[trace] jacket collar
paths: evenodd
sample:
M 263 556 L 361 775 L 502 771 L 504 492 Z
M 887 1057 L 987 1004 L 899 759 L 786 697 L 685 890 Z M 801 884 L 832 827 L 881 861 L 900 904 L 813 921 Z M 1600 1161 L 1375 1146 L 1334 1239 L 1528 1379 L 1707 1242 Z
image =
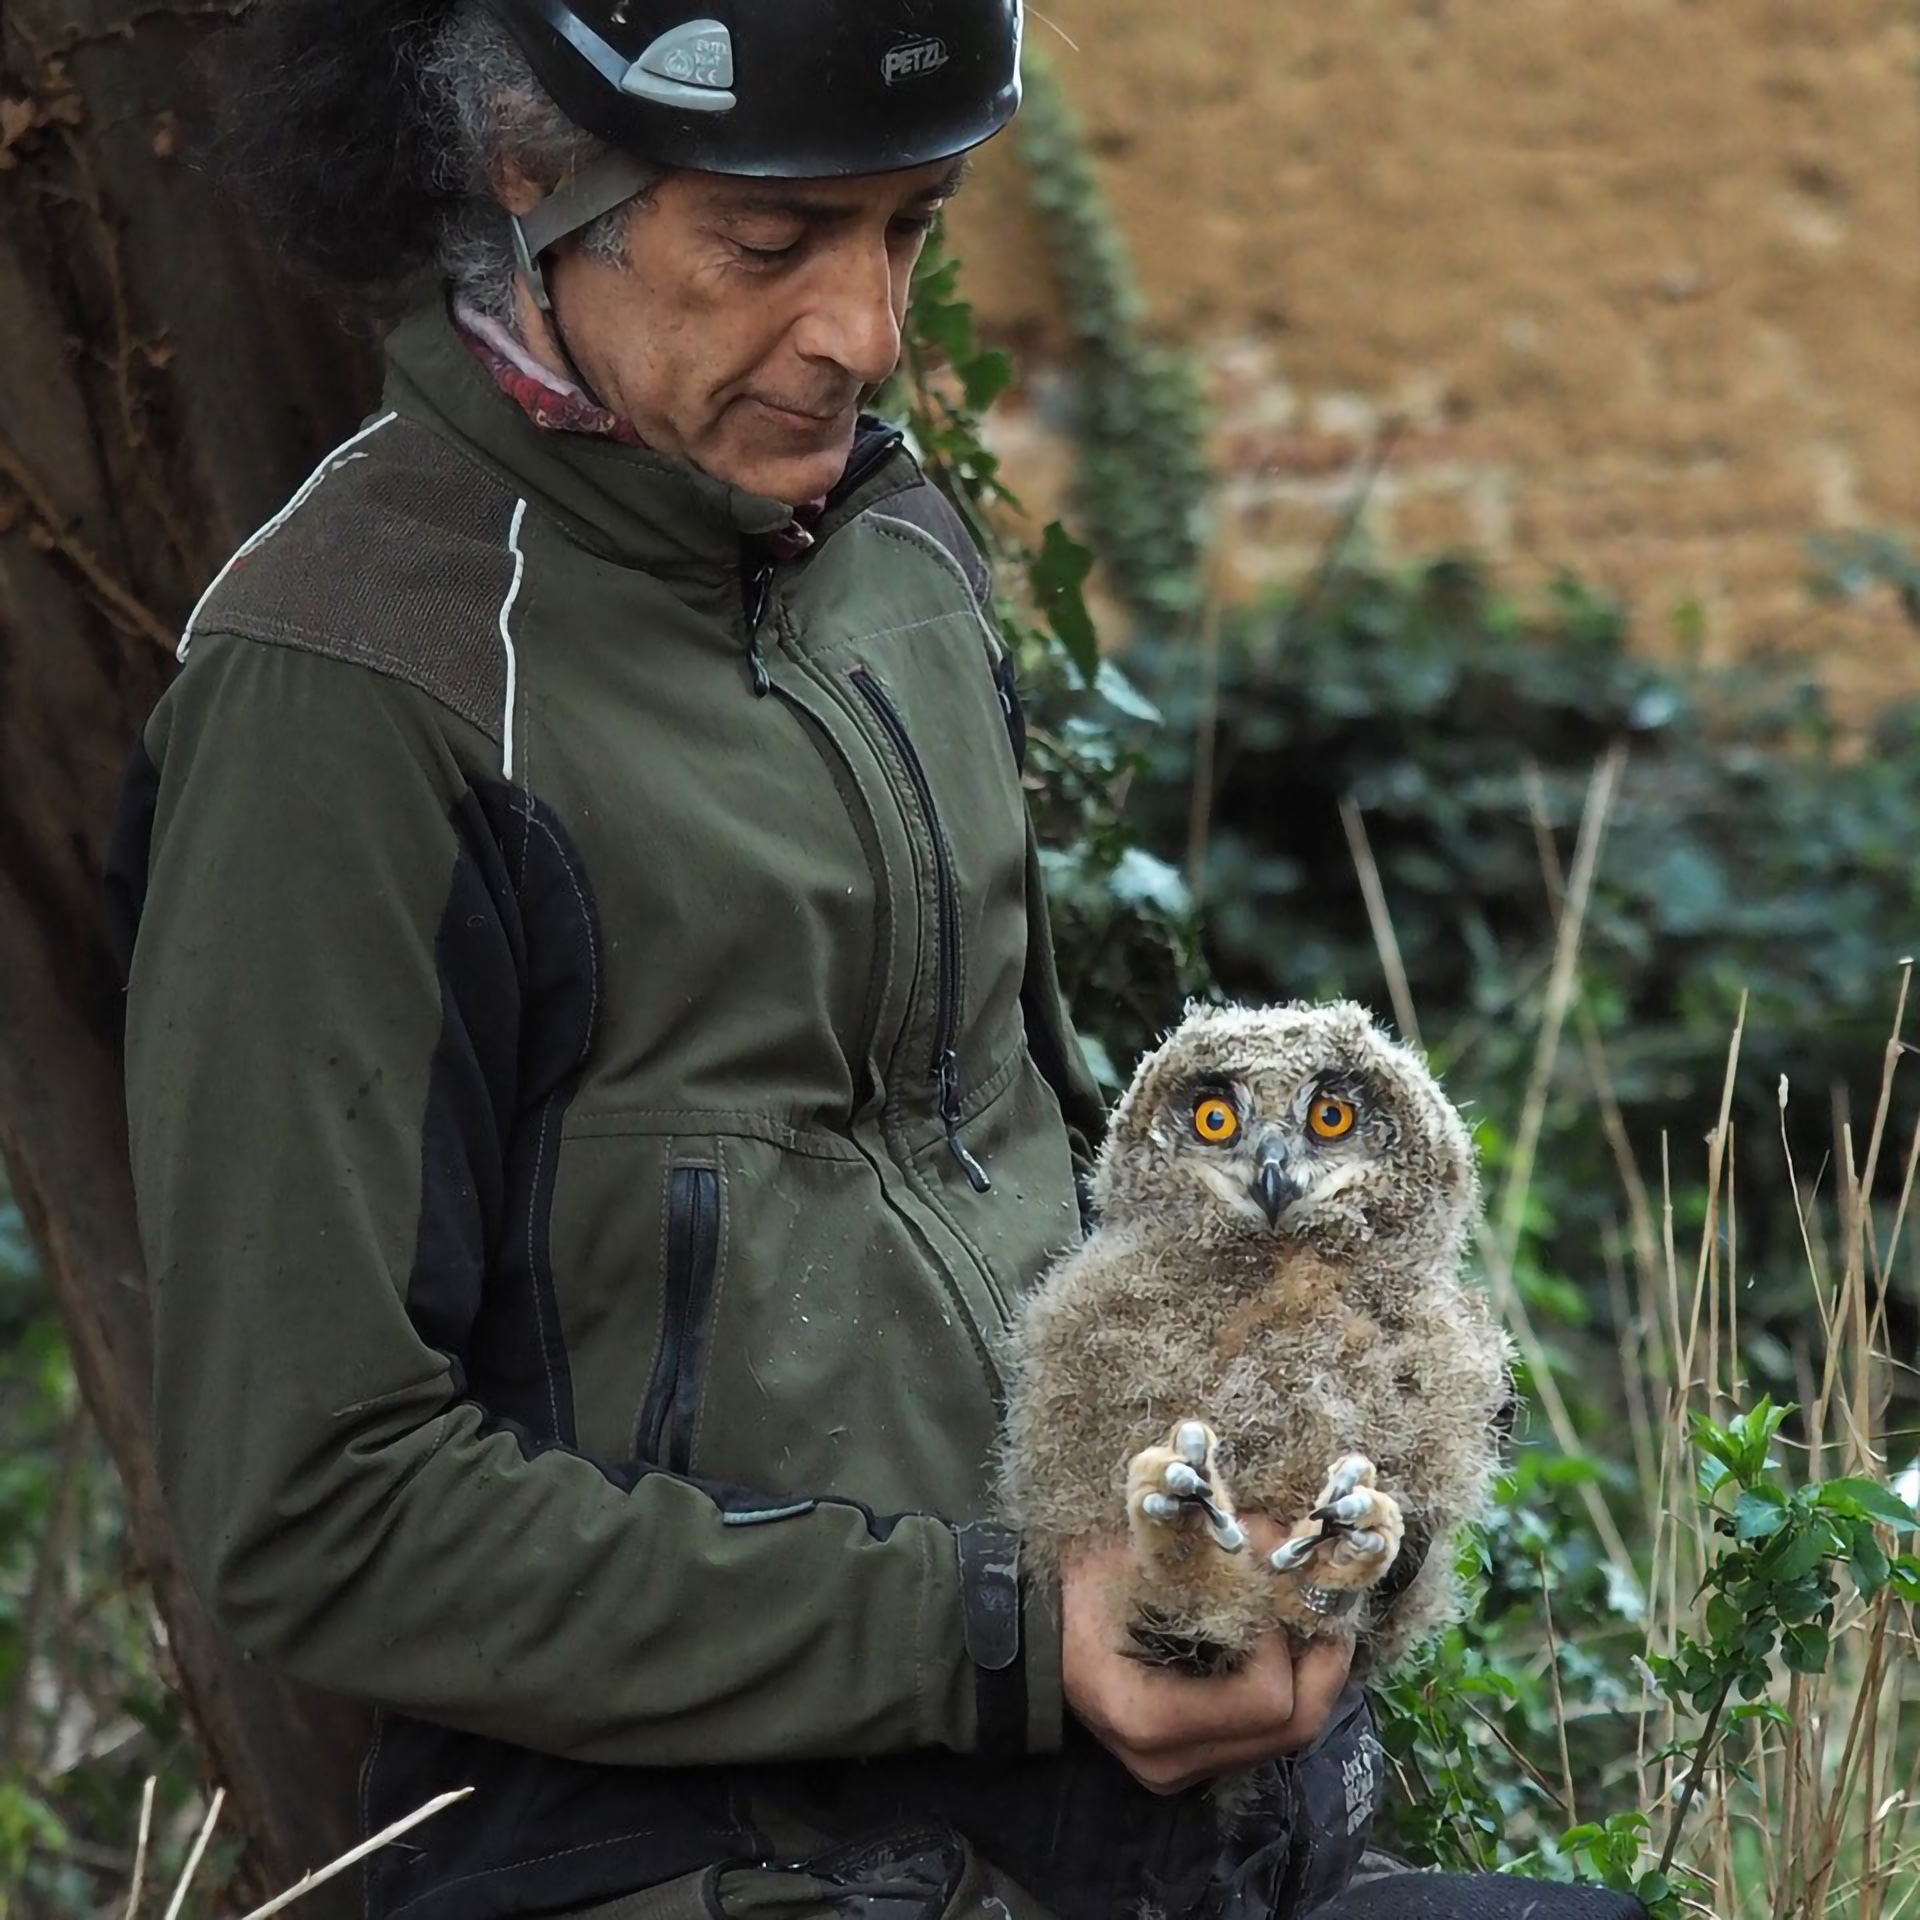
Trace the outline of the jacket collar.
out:
M 458 446 L 542 508 L 579 544 L 606 559 L 667 578 L 708 578 L 739 569 L 743 542 L 760 542 L 790 526 L 793 516 L 788 505 L 727 486 L 684 461 L 604 438 L 542 429 L 494 383 L 461 339 L 442 302 L 436 301 L 402 321 L 388 337 L 385 404 Z M 918 482 L 919 472 L 891 429 L 864 420 L 843 482 L 830 498 L 820 537 L 875 502 Z

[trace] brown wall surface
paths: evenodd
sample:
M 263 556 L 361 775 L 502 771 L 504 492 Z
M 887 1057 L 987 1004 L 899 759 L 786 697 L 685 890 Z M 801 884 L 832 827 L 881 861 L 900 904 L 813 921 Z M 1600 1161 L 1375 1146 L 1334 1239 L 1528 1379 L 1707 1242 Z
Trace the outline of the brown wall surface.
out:
M 1225 577 L 1239 592 L 1298 577 L 1341 514 L 1385 418 L 1405 423 L 1366 520 L 1379 547 L 1408 556 L 1463 543 L 1491 556 L 1518 585 L 1567 567 L 1628 597 L 1650 644 L 1670 640 L 1681 605 L 1699 607 L 1707 652 L 1817 648 L 1839 697 L 1857 714 L 1920 685 L 1920 645 L 1891 602 L 1827 613 L 1808 601 L 1805 537 L 1824 528 L 1887 527 L 1920 538 L 1920 15 L 1910 0 L 1288 0 L 1047 0 L 1030 22 L 1084 123 L 1160 334 L 1202 357 L 1213 393 Z M 1063 348 L 1062 297 L 1014 154 L 990 151 L 954 222 L 969 289 L 989 334 L 1021 345 L 1037 377 L 1000 427 L 1011 469 L 1044 499 L 1056 492 L 1067 458 L 1047 422 L 1045 360 Z

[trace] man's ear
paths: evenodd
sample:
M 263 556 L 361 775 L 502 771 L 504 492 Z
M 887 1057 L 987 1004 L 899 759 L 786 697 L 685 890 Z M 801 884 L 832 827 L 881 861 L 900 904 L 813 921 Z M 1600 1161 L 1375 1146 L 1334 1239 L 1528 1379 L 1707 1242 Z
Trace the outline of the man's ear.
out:
M 524 216 L 545 197 L 547 189 L 535 184 L 522 172 L 517 163 L 509 159 L 500 162 L 490 183 L 494 200 L 511 215 Z

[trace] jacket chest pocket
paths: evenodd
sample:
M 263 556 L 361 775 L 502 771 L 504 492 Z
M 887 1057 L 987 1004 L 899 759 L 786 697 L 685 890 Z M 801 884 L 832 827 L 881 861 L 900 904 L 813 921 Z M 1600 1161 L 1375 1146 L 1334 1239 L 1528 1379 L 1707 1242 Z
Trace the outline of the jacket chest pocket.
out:
M 718 1168 L 709 1161 L 669 1163 L 667 1176 L 660 1332 L 656 1356 L 633 1431 L 632 1456 L 682 1474 L 690 1473 L 701 1403 L 721 1242 L 721 1190 Z

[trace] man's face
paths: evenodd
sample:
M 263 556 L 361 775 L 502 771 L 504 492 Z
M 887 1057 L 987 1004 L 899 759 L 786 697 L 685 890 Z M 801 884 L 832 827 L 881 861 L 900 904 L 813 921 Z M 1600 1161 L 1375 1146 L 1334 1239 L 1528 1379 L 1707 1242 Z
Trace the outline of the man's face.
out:
M 958 183 L 959 163 L 943 162 L 900 173 L 814 181 L 763 181 L 694 172 L 670 173 L 629 216 L 627 263 L 623 270 L 566 246 L 549 265 L 548 280 L 567 346 L 597 396 L 633 425 L 645 444 L 743 490 L 797 505 L 827 492 L 846 464 L 859 403 L 896 366 L 911 273 L 938 208 Z

